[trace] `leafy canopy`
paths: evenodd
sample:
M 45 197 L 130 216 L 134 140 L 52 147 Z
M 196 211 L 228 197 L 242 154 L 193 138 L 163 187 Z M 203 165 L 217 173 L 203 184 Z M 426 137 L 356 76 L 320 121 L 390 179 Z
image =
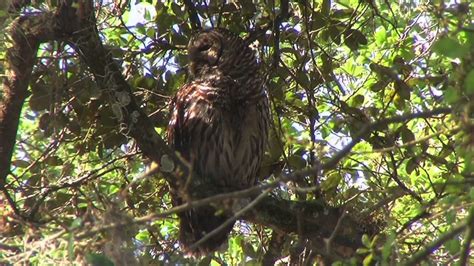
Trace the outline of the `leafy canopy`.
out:
M 270 258 L 279 263 L 313 261 L 336 261 L 372 263 L 414 263 L 424 260 L 444 264 L 472 261 L 469 252 L 472 235 L 474 190 L 471 185 L 474 169 L 473 103 L 474 91 L 474 37 L 473 8 L 467 3 L 447 5 L 440 1 L 291 1 L 180 1 L 96 1 L 95 12 L 101 40 L 119 66 L 138 104 L 150 118 L 156 131 L 163 137 L 167 124 L 169 99 L 186 80 L 186 44 L 197 29 L 198 22 L 205 27 L 224 27 L 246 38 L 255 38 L 253 44 L 261 61 L 271 101 L 273 125 L 264 164 L 260 172 L 262 182 L 307 169 L 313 169 L 296 180 L 281 183 L 271 193 L 285 200 L 322 201 L 331 206 L 344 208 L 350 216 L 371 228 L 361 239 L 362 246 L 345 257 L 325 253 L 323 239 L 309 238 L 303 231 L 285 235 L 275 255 L 272 246 L 276 234 L 268 226 L 243 220 L 237 224 L 226 248 L 201 259 L 185 257 L 177 242 L 178 222 L 174 214 L 151 218 L 145 223 L 134 223 L 131 218 L 166 212 L 171 208 L 168 186 L 160 174 L 140 178 L 152 162 L 142 155 L 125 127 L 116 122 L 121 119 L 120 104 L 110 104 L 105 100 L 110 92 L 100 87 L 91 71 L 71 44 L 64 41 L 50 41 L 40 46 L 30 82 L 30 95 L 23 106 L 13 157 L 0 201 L 0 246 L 0 262 L 14 263 L 23 259 L 33 264 L 88 263 L 95 265 L 112 265 L 116 263 L 191 263 L 199 261 L 203 265 L 258 263 Z M 58 1 L 37 0 L 22 11 L 28 17 L 28 10 L 48 12 L 58 7 Z M 20 14 L 3 11 L 0 15 L 5 27 Z M 0 41 L 0 57 L 4 63 L 9 42 Z M 129 223 L 124 227 L 97 228 L 114 223 Z M 24 214 L 37 223 L 24 222 L 18 214 Z M 7 68 L 0 65 L 2 75 L 8 76 Z M 332 165 L 326 164 L 340 155 L 339 161 Z M 125 93 L 119 102 L 129 101 Z M 319 171 L 317 165 L 329 166 Z

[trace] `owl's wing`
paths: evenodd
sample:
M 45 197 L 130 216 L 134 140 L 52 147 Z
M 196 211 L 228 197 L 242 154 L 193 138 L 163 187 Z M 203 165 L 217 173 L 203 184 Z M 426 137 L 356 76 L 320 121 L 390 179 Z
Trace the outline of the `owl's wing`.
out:
M 189 144 L 191 136 L 191 132 L 189 132 L 189 128 L 186 124 L 187 118 L 187 110 L 190 104 L 190 96 L 195 89 L 195 85 L 191 83 L 192 84 L 187 84 L 180 88 L 180 89 L 175 96 L 171 101 L 170 106 L 170 110 L 171 116 L 167 131 L 167 136 L 169 145 L 176 151 L 180 153 L 185 159 L 189 160 Z

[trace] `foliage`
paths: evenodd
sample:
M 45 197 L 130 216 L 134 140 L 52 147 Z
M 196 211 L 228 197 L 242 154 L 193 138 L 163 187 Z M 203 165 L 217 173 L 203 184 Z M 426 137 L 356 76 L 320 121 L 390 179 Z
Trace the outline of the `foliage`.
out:
M 308 239 L 302 234 L 287 234 L 275 258 L 281 263 L 315 261 L 337 261 L 370 265 L 378 262 L 383 264 L 414 263 L 424 260 L 442 264 L 474 261 L 469 255 L 473 226 L 474 118 L 474 39 L 473 8 L 467 3 L 448 6 L 441 1 L 402 1 L 398 3 L 387 1 L 324 0 L 287 2 L 261 1 L 192 1 L 125 0 L 96 2 L 97 25 L 102 40 L 118 63 L 140 107 L 149 115 L 157 132 L 164 137 L 168 118 L 168 100 L 186 80 L 186 44 L 196 29 L 196 19 L 206 27 L 225 27 L 243 37 L 255 37 L 254 45 L 266 75 L 274 122 L 265 162 L 260 176 L 270 180 L 329 162 L 338 154 L 343 156 L 336 164 L 321 171 L 313 171 L 294 181 L 282 183 L 272 192 L 282 198 L 302 201 L 323 200 L 331 206 L 344 206 L 349 215 L 379 229 L 361 238 L 363 246 L 346 258 L 329 256 L 315 247 L 325 245 Z M 23 107 L 11 169 L 0 198 L 0 262 L 11 263 L 26 261 L 35 264 L 88 263 L 93 265 L 170 263 L 231 264 L 258 264 L 268 256 L 273 236 L 271 228 L 241 220 L 235 228 L 227 247 L 204 258 L 188 258 L 180 250 L 177 241 L 177 220 L 175 216 L 156 217 L 139 224 L 128 222 L 133 218 L 164 212 L 171 208 L 168 186 L 160 174 L 143 177 L 151 162 L 143 156 L 126 129 L 115 122 L 121 117 L 117 106 L 106 104 L 107 92 L 99 88 L 93 75 L 69 42 L 55 41 L 41 45 L 30 82 L 31 95 Z M 58 2 L 37 0 L 27 8 L 43 12 L 56 9 Z M 361 140 L 348 153 L 340 152 L 355 139 Z M 98 226 L 127 223 L 132 225 L 97 230 Z M 1 43 L 0 55 L 4 61 L 9 42 Z M 17 14 L 11 14 L 4 24 L 10 23 Z

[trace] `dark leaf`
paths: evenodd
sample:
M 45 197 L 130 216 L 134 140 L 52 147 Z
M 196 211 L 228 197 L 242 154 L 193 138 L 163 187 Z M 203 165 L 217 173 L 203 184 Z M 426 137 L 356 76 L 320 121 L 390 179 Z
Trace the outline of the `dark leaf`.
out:
M 114 266 L 114 263 L 108 258 L 105 255 L 101 254 L 94 253 L 90 253 L 86 255 L 86 261 L 92 266 Z
M 348 46 L 351 50 L 356 50 L 358 49 L 360 45 L 367 45 L 368 42 L 366 37 L 365 36 L 361 31 L 353 29 L 349 29 L 345 31 L 344 32 L 344 44 Z
M 385 88 L 388 84 L 389 83 L 385 80 L 381 80 L 383 81 L 378 81 L 375 83 L 371 85 L 370 90 L 375 91 L 373 92 L 377 92 Z
M 406 143 L 411 142 L 415 140 L 415 136 L 413 132 L 406 127 L 404 125 L 401 129 L 401 135 L 403 143 Z
M 51 115 L 49 113 L 45 113 L 41 115 L 39 121 L 39 128 L 44 131 L 45 131 L 50 127 L 51 121 Z
M 402 80 L 396 80 L 395 83 L 395 89 L 397 93 L 402 99 L 406 100 L 410 100 L 411 88 Z
M 418 161 L 416 157 L 414 157 L 412 158 L 407 161 L 405 169 L 408 174 L 411 174 L 418 166 Z
M 341 35 L 342 35 L 340 30 L 339 30 L 337 26 L 332 25 L 332 26 L 329 27 L 328 32 L 331 39 L 335 43 L 339 45 L 340 43 L 341 45 Z
M 306 160 L 304 160 L 301 156 L 297 155 L 290 155 L 292 156 L 288 157 L 288 162 L 293 169 L 295 169 L 295 170 L 304 168 L 306 165 Z
M 48 109 L 52 103 L 52 91 L 50 87 L 43 82 L 40 82 L 36 83 L 31 86 L 32 92 L 32 94 L 29 100 L 29 105 L 32 111 L 40 111 Z

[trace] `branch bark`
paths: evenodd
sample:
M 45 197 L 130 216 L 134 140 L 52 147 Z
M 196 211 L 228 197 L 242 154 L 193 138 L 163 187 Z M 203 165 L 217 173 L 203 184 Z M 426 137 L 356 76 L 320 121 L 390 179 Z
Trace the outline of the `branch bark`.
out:
M 32 69 L 35 63 L 37 50 L 40 43 L 53 39 L 54 34 L 52 30 L 53 28 L 49 14 L 31 14 L 27 17 L 21 17 L 15 20 L 11 25 L 9 31 L 9 35 L 11 46 L 6 55 L 6 74 L 3 80 L 3 94 L 0 102 L 0 188 L 4 187 L 7 175 L 9 174 L 11 161 L 21 112 L 23 104 L 29 93 L 27 89 L 30 81 Z
M 252 213 L 243 217 L 248 221 L 266 226 L 273 229 L 278 232 L 286 233 L 299 233 L 301 237 L 313 240 L 320 243 L 324 243 L 324 239 L 330 238 L 334 230 L 343 211 L 342 209 L 329 206 L 322 201 L 295 201 L 285 200 L 275 197 L 267 197 L 257 205 Z M 370 234 L 374 232 L 363 232 L 361 222 L 347 216 L 341 223 L 342 230 L 333 238 L 333 249 L 337 254 L 340 249 L 347 252 L 347 248 L 352 249 L 353 252 L 362 245 L 361 238 L 364 233 Z M 345 256 L 341 252 L 340 256 Z

